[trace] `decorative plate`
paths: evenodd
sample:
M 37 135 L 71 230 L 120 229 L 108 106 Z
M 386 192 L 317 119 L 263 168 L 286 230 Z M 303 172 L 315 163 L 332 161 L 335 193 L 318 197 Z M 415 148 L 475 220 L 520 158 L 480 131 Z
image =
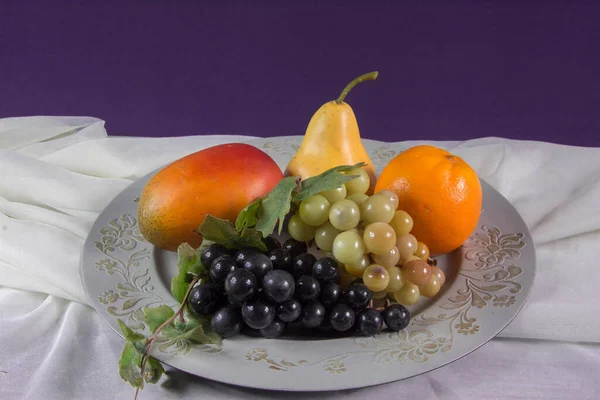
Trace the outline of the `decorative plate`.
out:
M 164 363 L 196 375 L 231 384 L 264 389 L 304 391 L 349 389 L 385 383 L 411 377 L 445 365 L 477 349 L 495 336 L 513 320 L 526 301 L 532 287 L 536 267 L 534 246 L 528 228 L 518 213 L 504 197 L 483 181 L 483 210 L 477 228 L 472 237 L 453 253 L 438 258 L 438 265 L 446 272 L 446 283 L 436 298 L 424 299 L 410 307 L 413 317 L 409 326 L 401 332 L 381 333 L 373 337 L 353 337 L 315 340 L 267 339 L 241 335 L 223 341 L 222 345 L 195 346 L 183 341 L 157 343 L 151 355 Z M 176 307 L 177 303 L 170 292 L 170 282 L 176 271 L 176 253 L 157 249 L 143 239 L 137 227 L 137 201 L 143 187 L 154 172 L 133 184 L 116 197 L 100 215 L 86 241 L 81 262 L 81 277 L 91 304 L 105 321 L 121 336 L 117 319 L 122 319 L 133 329 L 148 334 L 143 318 L 143 308 L 164 305 Z M 301 143 L 302 136 L 261 139 L 249 142 L 270 155 L 283 170 Z M 379 174 L 387 161 L 406 148 L 403 144 L 362 140 Z

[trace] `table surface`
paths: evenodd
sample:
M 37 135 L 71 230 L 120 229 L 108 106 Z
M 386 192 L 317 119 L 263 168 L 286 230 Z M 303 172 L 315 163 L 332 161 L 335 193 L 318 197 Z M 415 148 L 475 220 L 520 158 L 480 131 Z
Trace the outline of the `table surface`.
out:
M 389 141 L 412 139 L 457 140 L 488 136 L 541 140 L 577 145 L 600 146 L 600 81 L 596 72 L 600 70 L 600 3 L 591 1 L 527 3 L 493 1 L 477 4 L 436 2 L 395 5 L 384 2 L 348 1 L 341 5 L 317 5 L 313 2 L 258 2 L 246 7 L 239 1 L 214 2 L 122 1 L 107 0 L 81 3 L 34 0 L 26 3 L 6 0 L 0 13 L 0 47 L 3 51 L 0 79 L 0 117 L 31 115 L 87 115 L 104 119 L 112 135 L 170 136 L 206 133 L 234 133 L 264 136 L 303 134 L 309 119 L 322 103 L 336 98 L 344 85 L 357 75 L 379 69 L 379 80 L 358 86 L 347 99 L 356 111 L 363 137 Z

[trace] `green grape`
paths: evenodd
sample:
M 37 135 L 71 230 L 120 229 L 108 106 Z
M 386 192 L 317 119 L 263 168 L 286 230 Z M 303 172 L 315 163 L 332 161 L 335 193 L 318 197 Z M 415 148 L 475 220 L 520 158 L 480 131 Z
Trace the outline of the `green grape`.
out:
M 384 291 L 374 292 L 372 294 L 372 298 L 375 300 L 380 300 L 386 298 L 388 294 L 388 292 Z
M 390 268 L 395 266 L 399 263 L 400 259 L 400 255 L 398 250 L 395 245 L 388 253 L 382 255 L 376 254 L 372 254 L 371 257 L 374 263 L 382 265 L 387 268 Z
M 371 259 L 370 261 L 369 255 L 365 254 L 356 262 L 350 263 L 345 264 L 345 270 L 351 275 L 357 278 L 363 277 L 364 269 L 371 264 Z
M 413 220 L 411 216 L 407 212 L 402 210 L 396 211 L 392 220 L 390 223 L 396 233 L 397 237 L 399 237 L 408 234 L 412 230 L 413 226 Z
M 438 279 L 441 287 L 444 285 L 446 278 L 444 273 L 442 269 L 436 266 L 432 266 L 431 268 L 432 272 L 432 276 L 436 276 Z
M 400 265 L 404 265 L 411 261 L 416 260 L 422 260 L 419 257 L 412 255 L 411 254 L 408 258 L 404 259 L 401 258 L 400 261 Z
M 431 279 L 432 273 L 431 266 L 425 262 L 419 259 L 408 262 L 403 265 L 402 269 L 405 280 L 410 282 L 418 286 L 422 286 L 426 284 Z
M 385 290 L 388 292 L 393 293 L 399 291 L 405 283 L 404 279 L 402 275 L 402 270 L 397 267 L 392 267 L 387 269 L 390 276 L 390 279 L 388 285 Z
M 345 184 L 342 184 L 342 186 L 338 188 L 334 189 L 327 190 L 320 193 L 319 194 L 327 199 L 330 204 L 336 203 L 335 202 L 343 199 L 346 197 L 347 191 Z
M 385 290 L 390 280 L 390 275 L 386 268 L 380 265 L 376 264 L 370 264 L 365 270 L 363 274 L 363 282 L 368 289 L 374 292 L 377 292 Z
M 345 264 L 355 263 L 365 254 L 365 248 L 363 240 L 357 230 L 351 230 L 341 233 L 334 239 L 332 252 L 336 260 Z
M 363 204 L 365 200 L 366 200 L 370 197 L 367 194 L 363 193 L 355 193 L 347 196 L 346 199 L 355 202 L 359 207 L 360 209 L 361 204 Z
M 369 189 L 370 183 L 370 178 L 367 172 L 362 168 L 356 168 L 345 173 L 348 175 L 358 175 L 358 177 L 352 180 L 345 183 L 348 194 L 363 194 Z
M 418 242 L 417 245 L 414 255 L 418 257 L 422 260 L 426 262 L 429 257 L 430 253 L 428 246 L 421 242 Z
M 424 296 L 425 297 L 432 297 L 436 295 L 437 295 L 440 290 L 441 287 L 439 278 L 435 275 L 431 275 L 430 280 L 424 285 L 419 287 L 420 294 Z
M 405 282 L 401 289 L 394 293 L 394 299 L 399 303 L 403 305 L 410 305 L 414 304 L 418 302 L 420 295 L 419 287 L 409 282 Z
M 413 256 L 416 250 L 417 246 L 417 241 L 415 237 L 411 234 L 406 234 L 401 236 L 397 236 L 396 245 L 399 251 L 400 255 L 400 262 L 403 264 L 408 260 L 409 256 Z
M 394 211 L 398 208 L 399 200 L 397 194 L 390 190 L 383 190 L 378 192 L 374 195 L 382 196 L 386 197 L 390 202 L 393 206 Z
M 300 214 L 294 214 L 289 220 L 287 229 L 290 236 L 294 239 L 298 241 L 305 242 L 312 240 L 315 236 L 316 227 L 313 227 L 303 222 L 299 215 Z
M 333 248 L 333 242 L 336 236 L 342 232 L 331 225 L 331 221 L 327 221 L 322 225 L 317 228 L 315 234 L 315 242 L 318 248 L 326 252 L 331 252 Z
M 323 224 L 328 220 L 329 212 L 331 206 L 327 199 L 320 195 L 314 195 L 302 201 L 301 202 L 299 208 L 299 214 L 302 221 L 311 226 L 319 226 Z
M 396 236 L 392 227 L 385 223 L 381 222 L 376 222 L 366 226 L 363 235 L 363 239 L 368 252 L 375 254 L 382 255 L 388 254 L 395 246 L 396 242 Z
M 373 195 L 362 203 L 361 208 L 361 217 L 365 224 L 370 224 L 376 222 L 388 223 L 393 219 L 395 210 L 392 203 L 384 196 Z
M 342 231 L 350 230 L 356 227 L 360 221 L 360 213 L 358 205 L 352 201 L 345 199 L 336 202 L 332 205 L 329 211 L 329 220 L 334 227 Z

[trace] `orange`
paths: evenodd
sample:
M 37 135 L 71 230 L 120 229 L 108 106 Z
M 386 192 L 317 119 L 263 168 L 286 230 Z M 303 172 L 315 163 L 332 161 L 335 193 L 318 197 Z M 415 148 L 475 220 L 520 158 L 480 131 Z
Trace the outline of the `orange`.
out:
M 461 158 L 442 149 L 429 145 L 419 145 L 408 149 L 392 159 L 383 170 L 376 183 L 375 192 L 387 189 L 397 194 L 399 199 L 398 209 L 408 212 L 413 219 L 414 223 L 411 233 L 421 242 L 425 243 L 433 255 L 448 253 L 460 247 L 474 231 L 480 217 L 482 202 L 482 187 L 476 172 Z

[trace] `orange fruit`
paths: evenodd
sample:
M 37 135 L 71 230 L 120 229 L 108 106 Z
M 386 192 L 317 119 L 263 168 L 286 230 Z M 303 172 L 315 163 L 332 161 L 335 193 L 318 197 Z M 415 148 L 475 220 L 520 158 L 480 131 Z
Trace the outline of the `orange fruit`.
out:
M 408 149 L 394 157 L 383 170 L 376 183 L 375 192 L 387 189 L 397 194 L 399 199 L 398 209 L 404 210 L 412 217 L 414 224 L 411 232 L 417 239 L 428 246 L 432 255 L 437 255 L 451 252 L 461 246 L 473 232 L 479 220 L 482 203 L 482 187 L 476 172 L 461 158 L 435 146 L 427 145 L 419 145 Z

